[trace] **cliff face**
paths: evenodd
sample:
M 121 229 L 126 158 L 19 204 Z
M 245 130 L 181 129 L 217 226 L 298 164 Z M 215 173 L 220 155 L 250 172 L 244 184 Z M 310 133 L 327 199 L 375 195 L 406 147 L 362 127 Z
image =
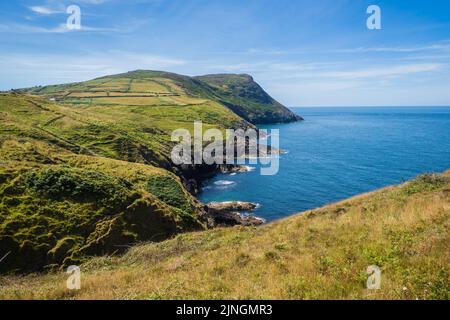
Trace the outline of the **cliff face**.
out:
M 208 75 L 196 77 L 195 78 L 209 85 L 219 101 L 234 112 L 248 121 L 255 124 L 283 123 L 304 120 L 301 116 L 297 115 L 281 104 L 264 91 L 258 83 L 256 83 L 250 75 L 242 74 L 218 74 L 216 75 Z

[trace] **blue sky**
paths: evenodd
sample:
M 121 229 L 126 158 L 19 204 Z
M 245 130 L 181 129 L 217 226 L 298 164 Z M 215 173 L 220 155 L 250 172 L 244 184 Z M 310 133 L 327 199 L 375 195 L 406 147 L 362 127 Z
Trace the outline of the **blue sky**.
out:
M 166 70 L 189 75 L 216 73 L 249 73 L 274 97 L 288 106 L 349 106 L 450 105 L 450 1 L 446 0 L 318 0 L 312 1 L 295 0 L 91 0 L 26 0 L 20 1 L 0 1 L 0 89 L 6 89 L 86 80 L 105 75 L 140 69 Z M 367 7 L 373 3 L 381 8 L 382 30 L 370 30 L 366 27 Z M 66 8 L 73 3 L 81 7 L 81 30 L 68 30 Z

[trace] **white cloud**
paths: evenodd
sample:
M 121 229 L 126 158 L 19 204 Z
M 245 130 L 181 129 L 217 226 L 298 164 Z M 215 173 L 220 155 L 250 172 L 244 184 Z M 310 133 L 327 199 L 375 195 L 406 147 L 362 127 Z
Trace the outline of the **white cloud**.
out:
M 437 72 L 443 70 L 447 65 L 443 63 L 421 63 L 399 64 L 391 64 L 375 65 L 369 68 L 356 68 L 348 63 L 338 62 L 322 62 L 300 63 L 291 62 L 285 63 L 269 61 L 261 62 L 222 65 L 216 65 L 209 68 L 211 69 L 222 70 L 226 72 L 243 72 L 261 74 L 262 76 L 276 80 L 287 79 L 357 79 L 372 78 L 395 77 L 419 73 L 432 72 Z
M 9 33 L 57 33 L 64 32 L 63 28 L 60 26 L 53 28 L 48 28 L 30 25 L 13 23 L 14 24 L 0 24 L 0 32 Z
M 123 26 L 107 27 L 93 27 L 82 24 L 80 29 L 68 29 L 66 24 L 63 23 L 58 25 L 55 27 L 44 27 L 26 24 L 13 23 L 11 24 L 0 24 L 0 33 L 30 33 L 55 33 L 78 32 L 100 32 L 98 33 L 106 32 L 123 33 L 127 33 L 132 32 L 142 27 L 147 21 L 134 20 L 130 22 Z
M 66 13 L 66 9 L 70 4 L 77 3 L 81 5 L 83 4 L 88 5 L 97 5 L 104 4 L 110 0 L 74 0 L 66 3 L 60 1 L 56 2 L 56 1 L 47 0 L 45 4 L 41 5 L 37 5 L 28 7 L 28 9 L 37 14 L 42 15 L 52 15 L 57 14 Z
M 49 7 L 45 6 L 32 6 L 28 8 L 35 13 L 43 15 L 50 15 L 64 12 L 62 11 L 53 9 Z
M 443 64 L 433 63 L 420 63 L 418 64 L 398 65 L 390 66 L 376 67 L 365 69 L 345 71 L 323 72 L 322 73 L 310 74 L 309 76 L 313 77 L 332 78 L 343 78 L 347 79 L 362 78 L 372 78 L 389 77 L 393 77 L 417 73 L 437 71 L 443 68 L 445 66 Z
M 317 48 L 293 48 L 289 49 L 269 48 L 251 48 L 247 51 L 235 52 L 231 52 L 228 54 L 243 55 L 271 55 L 275 56 L 280 55 L 296 55 L 305 54 L 322 53 L 325 51 L 331 53 L 371 53 L 369 52 L 378 53 L 410 53 L 430 51 L 446 51 L 450 50 L 450 40 L 443 40 L 438 42 L 425 45 L 415 46 L 400 46 L 396 47 L 390 46 L 368 47 L 362 47 L 342 49 L 335 49 L 331 48 L 318 50 Z
M 450 50 L 450 44 L 448 40 L 442 41 L 438 43 L 422 46 L 400 47 L 371 47 L 367 48 L 363 47 L 350 49 L 337 50 L 340 52 L 347 53 L 362 53 L 375 52 L 398 53 L 409 53 L 427 51 L 446 50 Z
M 178 66 L 186 64 L 186 61 L 174 58 L 148 54 L 119 51 L 110 51 L 102 53 L 93 53 L 88 56 L 78 55 L 58 55 L 6 54 L 0 55 L 0 89 L 8 89 L 20 86 L 29 86 L 61 83 L 83 81 L 106 75 L 121 73 L 138 69 L 161 70 L 166 70 Z
M 78 0 L 77 2 L 88 4 L 96 5 L 101 4 L 102 4 L 108 1 L 109 0 Z
M 81 29 L 69 29 L 66 24 L 61 24 L 55 27 L 49 27 L 51 28 L 30 25 L 24 24 L 16 24 L 4 25 L 0 24 L 0 32 L 13 33 L 25 33 L 29 34 L 34 33 L 58 33 L 91 31 L 92 32 L 114 32 L 119 31 L 119 29 L 109 28 L 98 28 L 86 26 L 81 25 Z

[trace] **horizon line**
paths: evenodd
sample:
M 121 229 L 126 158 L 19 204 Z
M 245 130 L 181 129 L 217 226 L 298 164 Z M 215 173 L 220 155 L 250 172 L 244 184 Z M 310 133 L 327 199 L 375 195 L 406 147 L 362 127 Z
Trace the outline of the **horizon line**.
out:
M 353 106 L 335 105 L 331 105 L 325 106 L 327 105 L 313 106 L 288 106 L 288 108 L 450 108 L 450 104 L 446 105 L 395 105 L 365 105 L 359 106 L 355 105 Z

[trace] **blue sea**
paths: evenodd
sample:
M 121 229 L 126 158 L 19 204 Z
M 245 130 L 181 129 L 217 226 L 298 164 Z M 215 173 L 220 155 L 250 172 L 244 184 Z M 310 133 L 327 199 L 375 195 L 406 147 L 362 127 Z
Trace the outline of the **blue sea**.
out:
M 228 174 L 221 174 L 206 182 L 200 197 L 203 202 L 236 200 L 254 202 L 262 205 L 253 213 L 270 221 L 347 198 L 355 195 L 402 182 L 423 173 L 440 172 L 450 169 L 450 107 L 435 107 L 375 108 L 291 108 L 305 118 L 304 122 L 264 126 L 260 128 L 280 130 L 280 148 L 289 152 L 281 156 L 279 172 L 273 176 L 262 176 L 257 168 L 251 172 L 232 175 Z

